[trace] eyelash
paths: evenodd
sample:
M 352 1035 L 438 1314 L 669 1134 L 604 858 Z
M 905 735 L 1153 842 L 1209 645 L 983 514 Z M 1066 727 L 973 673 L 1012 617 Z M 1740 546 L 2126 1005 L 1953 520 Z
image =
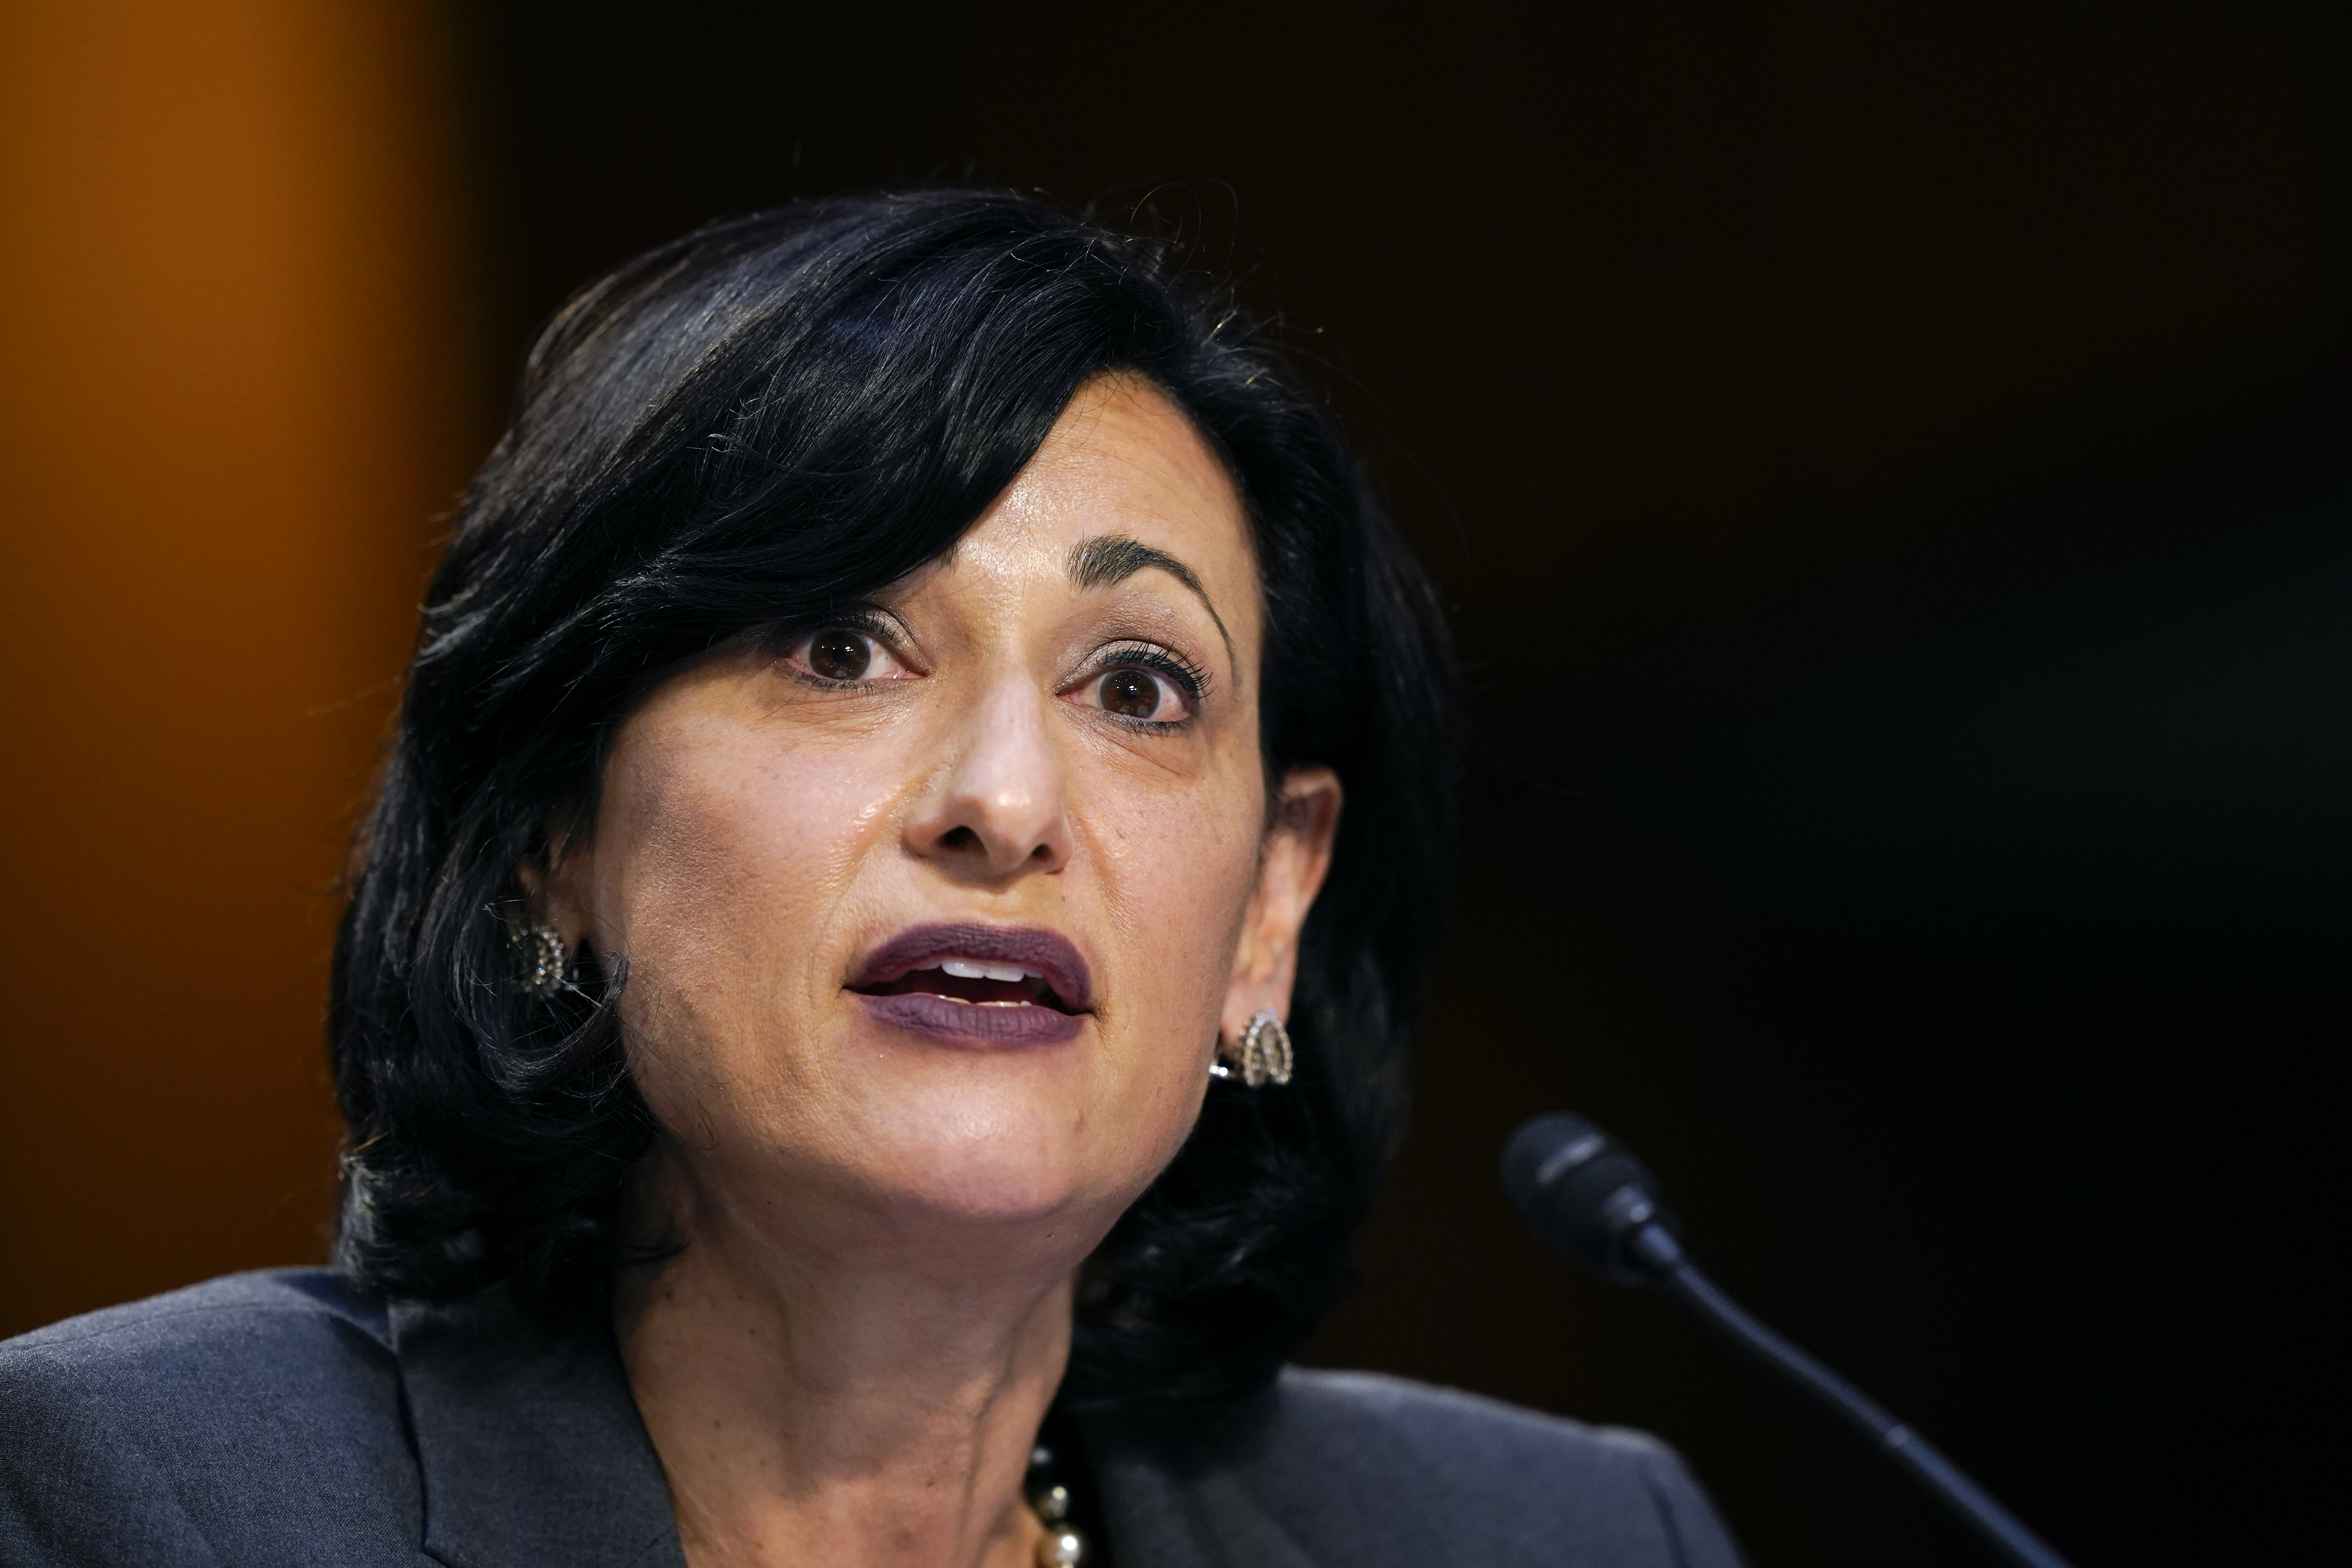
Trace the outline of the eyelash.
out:
M 882 615 L 870 609 L 855 608 L 785 626 L 774 638 L 778 662 L 784 664 L 792 675 L 800 681 L 830 690 L 850 690 L 871 683 L 865 678 L 842 680 L 791 666 L 788 656 L 804 640 L 823 632 L 838 629 L 858 632 L 903 662 L 904 657 L 895 624 Z
M 1124 725 L 1147 733 L 1166 734 L 1184 729 L 1197 720 L 1199 707 L 1212 688 L 1211 673 L 1173 650 L 1156 644 L 1130 643 L 1107 647 L 1097 654 L 1086 679 L 1091 683 L 1119 668 L 1141 668 L 1174 683 L 1187 697 L 1194 711 L 1179 720 L 1143 720 L 1106 712 L 1107 716 Z

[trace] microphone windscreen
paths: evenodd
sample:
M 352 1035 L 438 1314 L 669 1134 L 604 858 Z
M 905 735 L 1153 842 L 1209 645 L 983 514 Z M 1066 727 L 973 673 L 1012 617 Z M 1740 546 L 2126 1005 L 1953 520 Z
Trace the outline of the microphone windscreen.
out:
M 1657 1194 L 1655 1180 L 1633 1156 L 1591 1123 L 1575 1116 L 1556 1112 L 1530 1118 L 1505 1143 L 1500 1174 L 1507 1195 L 1544 1247 L 1622 1283 L 1643 1283 L 1654 1278 L 1654 1268 L 1628 1248 L 1633 1235 L 1644 1224 L 1657 1223 L 1675 1233 L 1679 1228 Z

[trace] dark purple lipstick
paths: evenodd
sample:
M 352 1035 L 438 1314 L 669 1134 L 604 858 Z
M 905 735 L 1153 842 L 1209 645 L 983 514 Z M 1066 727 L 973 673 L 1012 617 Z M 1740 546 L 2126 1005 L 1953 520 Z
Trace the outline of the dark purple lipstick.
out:
M 960 1043 L 994 1047 L 1057 1043 L 1076 1037 L 1091 1005 L 1091 984 L 1086 962 L 1067 940 L 1048 930 L 964 924 L 916 927 L 889 941 L 869 956 L 847 988 L 864 997 L 866 1009 L 884 1023 Z

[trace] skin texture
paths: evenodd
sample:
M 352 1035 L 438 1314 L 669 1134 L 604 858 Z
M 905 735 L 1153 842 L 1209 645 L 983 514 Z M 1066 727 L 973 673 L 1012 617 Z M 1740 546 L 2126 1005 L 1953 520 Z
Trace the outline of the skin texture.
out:
M 625 1364 L 671 1486 L 690 1563 L 1027 1563 L 1039 1531 L 1018 1493 L 1029 1447 L 1066 1363 L 1074 1271 L 1174 1153 L 1197 1117 L 1213 1051 L 1231 1053 L 1260 1007 L 1287 1014 L 1299 928 L 1328 865 L 1341 792 L 1328 769 L 1299 769 L 1269 804 L 1257 736 L 1261 595 L 1244 510 L 1227 474 L 1178 410 L 1146 383 L 1106 376 L 1083 386 L 1032 461 L 946 556 L 880 595 L 866 619 L 773 649 L 720 656 L 659 688 L 622 726 L 590 836 L 560 850 L 541 898 L 560 933 L 629 962 L 624 1016 L 634 1072 L 666 1132 L 636 1180 L 636 1223 L 685 1247 L 663 1269 L 624 1279 L 615 1315 Z M 938 921 L 1058 932 L 1087 966 L 1092 1005 L 1066 1039 L 993 1047 L 894 1025 L 853 990 L 884 942 Z M 1164 553 L 1197 580 L 1112 546 L 1127 574 L 1085 584 L 1108 537 Z M 1197 701 L 1167 671 L 1168 657 L 1206 677 Z

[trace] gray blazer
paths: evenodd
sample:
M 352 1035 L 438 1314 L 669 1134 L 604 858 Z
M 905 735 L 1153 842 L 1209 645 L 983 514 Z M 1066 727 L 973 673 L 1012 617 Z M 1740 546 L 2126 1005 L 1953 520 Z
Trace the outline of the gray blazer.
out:
M 551 1342 L 495 1300 L 446 1310 L 390 1308 L 320 1269 L 242 1275 L 69 1321 L 0 1344 L 0 1563 L 11 1568 L 53 1565 L 446 1564 L 447 1568 L 683 1568 L 667 1484 L 608 1338 Z M 1118 1568 L 1504 1568 L 1538 1564 L 1606 1568 L 1732 1568 L 1738 1554 L 1700 1491 L 1671 1452 L 1645 1436 L 1601 1430 L 1383 1376 L 1292 1371 L 1223 1437 L 1150 1440 L 1101 1423 L 1082 1429 Z

